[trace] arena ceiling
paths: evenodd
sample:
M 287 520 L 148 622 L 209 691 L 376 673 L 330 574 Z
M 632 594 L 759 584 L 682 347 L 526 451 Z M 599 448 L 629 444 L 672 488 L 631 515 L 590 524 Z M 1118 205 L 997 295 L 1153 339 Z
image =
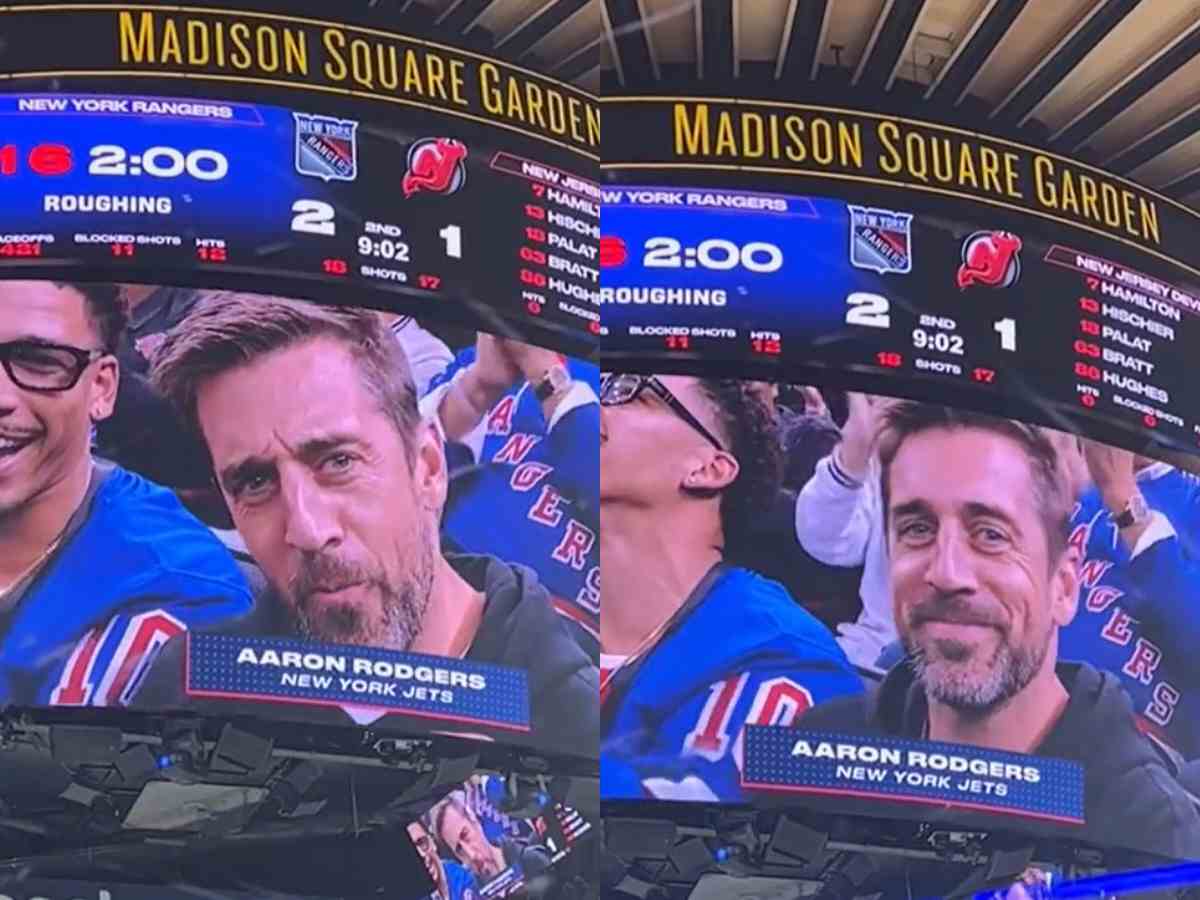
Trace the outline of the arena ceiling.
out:
M 589 0 L 604 5 L 599 12 L 604 29 L 600 63 L 605 93 L 650 90 L 683 80 L 702 80 L 710 92 L 720 83 L 722 96 L 738 90 L 730 82 L 775 82 L 771 88 L 810 98 L 835 90 L 888 96 L 933 120 L 963 120 L 978 128 L 1039 143 L 1125 175 L 1200 210 L 1200 0 Z
M 600 47 L 603 42 L 602 0 L 403 0 L 400 11 L 405 14 L 423 13 L 432 19 L 436 30 L 456 36 L 471 36 L 479 43 L 494 49 L 505 58 L 540 70 L 592 92 L 598 92 L 600 84 Z

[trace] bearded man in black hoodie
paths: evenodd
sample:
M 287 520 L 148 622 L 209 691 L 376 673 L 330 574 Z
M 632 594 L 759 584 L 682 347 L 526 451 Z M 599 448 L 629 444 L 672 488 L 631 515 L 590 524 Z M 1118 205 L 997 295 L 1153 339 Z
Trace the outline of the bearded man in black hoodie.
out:
M 204 297 L 164 340 L 154 359 L 153 382 L 205 441 L 221 493 L 241 537 L 272 588 L 249 621 L 238 624 L 237 633 L 288 636 L 503 665 L 527 672 L 533 737 L 540 746 L 574 755 L 595 756 L 598 738 L 598 671 L 566 630 L 533 572 L 487 556 L 442 555 L 437 531 L 447 492 L 447 470 L 440 433 L 419 414 L 412 377 L 405 354 L 376 313 L 264 296 L 218 293 Z M 144 710 L 203 705 L 183 696 L 182 648 L 177 642 L 148 676 L 133 705 Z M 349 719 L 374 726 L 384 711 L 348 705 L 306 713 L 306 720 Z M 228 705 L 215 700 L 213 712 L 233 713 Z M 270 709 L 256 703 L 255 714 Z
M 805 715 L 804 729 L 876 734 L 948 742 L 1078 761 L 1085 770 L 1085 839 L 1180 858 L 1200 857 L 1200 817 L 1193 802 L 1135 726 L 1131 706 L 1116 678 L 1082 663 L 1058 662 L 1058 631 L 1075 617 L 1078 592 L 1078 553 L 1066 543 L 1072 498 L 1053 444 L 1038 427 L 944 407 L 908 402 L 890 407 L 879 447 L 883 501 L 896 624 L 908 655 L 873 693 L 820 705 Z

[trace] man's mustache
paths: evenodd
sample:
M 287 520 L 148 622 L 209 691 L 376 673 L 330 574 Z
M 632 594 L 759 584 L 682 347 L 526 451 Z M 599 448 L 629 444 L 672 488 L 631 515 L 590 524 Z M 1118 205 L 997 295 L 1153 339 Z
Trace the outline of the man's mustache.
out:
M 1002 607 L 994 602 L 957 594 L 934 592 L 911 608 L 909 615 L 909 627 L 915 627 L 931 622 L 940 622 L 959 625 L 971 625 L 1005 629 L 1008 624 L 1008 618 Z
M 293 596 L 304 599 L 315 593 L 322 592 L 332 593 L 359 584 L 374 581 L 374 573 L 364 565 L 326 554 L 306 556 L 302 561 L 300 567 L 289 585 Z

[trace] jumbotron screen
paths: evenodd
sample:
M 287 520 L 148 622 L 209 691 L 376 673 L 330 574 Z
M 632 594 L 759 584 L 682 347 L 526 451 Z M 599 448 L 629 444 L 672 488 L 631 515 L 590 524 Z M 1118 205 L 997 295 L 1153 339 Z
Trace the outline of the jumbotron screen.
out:
M 0 702 L 13 707 L 99 707 L 146 712 L 187 711 L 417 734 L 434 732 L 530 746 L 555 755 L 595 758 L 598 594 L 597 367 L 539 346 L 364 309 L 237 292 L 44 281 L 0 281 L 0 542 L 0 642 L 5 660 Z
M 606 187 L 602 247 L 605 353 L 618 357 L 745 362 L 884 377 L 915 392 L 948 391 L 975 401 L 1016 408 L 1037 417 L 1060 416 L 1125 433 L 1124 441 L 1197 451 L 1200 446 L 1200 401 L 1191 390 L 1185 348 L 1200 341 L 1200 292 L 1181 270 L 1168 265 L 1124 262 L 1123 249 L 1030 221 L 1023 228 L 958 202 L 938 211 L 883 201 L 692 187 L 622 186 Z
M 424 735 L 435 732 L 524 747 L 591 766 L 596 754 L 598 583 L 597 368 L 584 360 L 598 330 L 598 106 L 586 92 L 527 68 L 428 38 L 432 20 L 407 33 L 393 10 L 359 10 L 338 21 L 305 17 L 310 7 L 262 2 L 244 8 L 14 4 L 0 15 L 0 507 L 0 706 L 186 711 Z
M 1200 343 L 1200 219 L 1194 210 L 1084 163 L 991 136 L 888 114 L 774 100 L 606 96 L 600 261 L 603 323 L 600 456 L 605 588 L 601 665 L 601 795 L 607 800 L 788 806 L 1066 838 L 1180 858 L 1200 857 L 1193 650 L 1197 639 L 1200 404 L 1191 388 L 1189 348 Z
M 1200 592 L 1200 478 L 1177 467 L 1072 433 L 943 404 L 801 384 L 668 374 L 611 373 L 603 376 L 601 467 L 605 597 L 601 676 L 601 799 L 796 807 L 1071 839 L 1187 860 L 1200 856 L 1200 815 L 1196 802 L 1200 727 L 1194 678 Z
M 1136 450 L 1200 451 L 1200 404 L 1190 390 L 1186 348 L 1200 340 L 1200 258 L 1195 251 L 1200 212 L 1118 175 L 1037 147 L 933 122 L 862 110 L 786 102 L 654 96 L 605 98 L 603 221 L 601 254 L 604 355 L 616 365 L 704 371 L 786 373 L 870 391 L 880 387 L 918 398 L 928 394 L 1050 425 L 1064 418 L 1091 435 Z

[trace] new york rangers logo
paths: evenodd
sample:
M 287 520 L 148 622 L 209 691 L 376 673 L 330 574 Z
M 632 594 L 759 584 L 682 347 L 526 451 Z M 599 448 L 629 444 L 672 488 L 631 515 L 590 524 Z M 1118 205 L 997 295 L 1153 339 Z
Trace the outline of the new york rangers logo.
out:
M 402 182 L 405 197 L 410 198 L 418 192 L 427 192 L 445 195 L 456 193 L 465 185 L 467 173 L 465 161 L 468 153 L 466 145 L 457 140 L 449 138 L 427 138 L 415 142 L 409 150 L 407 158 L 407 170 Z
M 356 135 L 358 123 L 354 121 L 294 112 L 295 122 L 295 166 L 298 173 L 328 181 L 334 180 L 351 181 L 357 177 L 357 146 Z
M 855 267 L 875 271 L 881 274 L 889 273 L 908 274 L 912 269 L 911 214 L 895 212 L 889 210 L 848 205 L 851 221 L 850 263 Z
M 1021 271 L 1019 252 L 1022 246 L 1021 238 L 1008 231 L 978 231 L 967 237 L 962 246 L 962 264 L 957 271 L 957 285 L 963 290 L 972 285 L 981 285 L 994 288 L 1008 288 L 1018 281 Z

